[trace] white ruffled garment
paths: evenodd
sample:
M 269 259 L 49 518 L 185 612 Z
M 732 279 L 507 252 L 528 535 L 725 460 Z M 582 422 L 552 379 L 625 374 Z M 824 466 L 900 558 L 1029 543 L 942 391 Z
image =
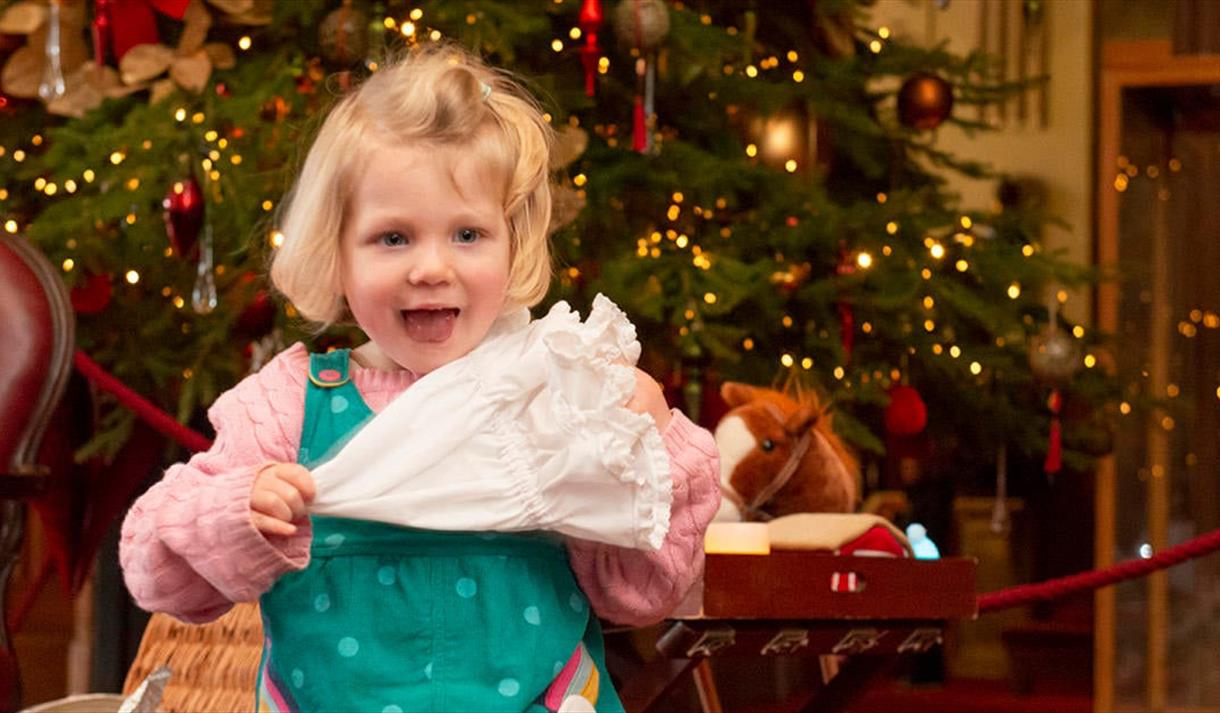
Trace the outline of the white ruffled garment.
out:
M 311 511 L 317 514 L 373 520 L 411 527 L 455 531 L 554 531 L 579 538 L 639 549 L 659 549 L 668 530 L 672 495 L 668 456 L 652 416 L 633 412 L 624 405 L 635 391 L 635 365 L 641 353 L 634 326 L 611 300 L 599 294 L 585 323 L 564 301 L 555 305 L 544 318 L 532 321 L 525 308 L 499 318 L 478 348 L 420 378 L 370 421 L 331 459 L 313 471 L 318 493 Z

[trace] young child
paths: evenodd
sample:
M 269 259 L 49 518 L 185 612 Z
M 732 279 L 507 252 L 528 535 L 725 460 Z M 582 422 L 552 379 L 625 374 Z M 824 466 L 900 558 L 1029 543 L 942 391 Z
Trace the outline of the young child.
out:
M 711 435 L 666 406 L 656 383 L 630 366 L 639 356 L 633 330 L 617 310 L 602 304 L 585 325 L 561 309 L 532 324 L 525 310 L 543 298 L 550 278 L 548 161 L 551 130 L 528 95 L 509 76 L 452 47 L 421 50 L 380 71 L 332 109 L 309 153 L 281 224 L 285 239 L 270 269 L 272 280 L 303 316 L 324 325 L 352 319 L 369 338 L 361 348 L 310 355 L 299 342 L 217 399 L 208 414 L 217 434 L 213 448 L 167 470 L 164 478 L 137 501 L 123 523 L 120 557 L 127 585 L 139 606 L 190 622 L 213 621 L 237 602 L 259 600 L 266 636 L 257 692 L 258 710 L 435 711 L 622 711 L 604 666 L 598 616 L 629 626 L 659 621 L 678 604 L 702 570 L 704 530 L 719 505 L 717 453 Z M 386 447 L 430 462 L 419 473 L 479 447 L 484 464 L 451 469 L 424 489 L 411 480 L 350 496 L 347 487 L 387 477 L 387 460 L 356 447 L 363 427 L 393 436 L 395 423 L 374 415 L 405 406 L 432 411 Z M 467 423 L 468 393 L 520 407 L 519 416 Z M 545 482 L 579 485 L 526 494 L 518 513 L 501 480 L 529 490 L 529 469 L 552 468 Z M 405 528 L 378 514 L 398 493 L 417 497 Z M 507 428 L 536 452 L 493 452 L 485 446 Z M 471 448 L 435 449 L 454 430 L 474 432 Z M 580 406 L 581 394 L 617 397 L 611 409 Z M 323 478 L 334 452 L 340 472 Z

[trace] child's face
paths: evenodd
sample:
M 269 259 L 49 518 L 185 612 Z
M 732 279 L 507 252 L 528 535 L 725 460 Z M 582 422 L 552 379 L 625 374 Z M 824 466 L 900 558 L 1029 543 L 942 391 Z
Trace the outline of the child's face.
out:
M 510 236 L 503 209 L 501 190 L 462 148 L 382 146 L 358 178 L 341 239 L 341 274 L 344 294 L 355 319 L 372 343 L 375 360 L 388 367 L 387 361 L 422 375 L 466 354 L 479 344 L 504 308 L 510 265 Z

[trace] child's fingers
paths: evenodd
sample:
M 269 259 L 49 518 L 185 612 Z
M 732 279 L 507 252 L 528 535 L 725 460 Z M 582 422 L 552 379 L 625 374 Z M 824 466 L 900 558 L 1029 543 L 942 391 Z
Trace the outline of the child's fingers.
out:
M 290 522 L 296 519 L 291 507 L 281 494 L 264 486 L 256 489 L 251 495 L 250 506 L 251 510 L 260 514 L 286 522 Z
M 296 533 L 297 527 L 293 524 L 264 514 L 253 510 L 251 514 L 252 521 L 258 531 L 266 535 L 271 535 L 290 536 Z
M 277 469 L 276 473 L 281 480 L 292 485 L 299 494 L 305 504 L 309 504 L 314 500 L 316 493 L 316 487 L 311 472 L 303 466 L 295 464 L 281 464 Z
M 638 413 L 646 413 L 651 415 L 659 430 L 664 430 L 670 419 L 669 409 L 660 386 L 648 374 L 636 368 L 636 387 L 633 393 L 624 406 Z
M 273 480 L 265 485 L 287 505 L 290 511 L 290 516 L 284 519 L 290 521 L 305 517 L 308 512 L 304 497 L 296 485 L 285 480 Z

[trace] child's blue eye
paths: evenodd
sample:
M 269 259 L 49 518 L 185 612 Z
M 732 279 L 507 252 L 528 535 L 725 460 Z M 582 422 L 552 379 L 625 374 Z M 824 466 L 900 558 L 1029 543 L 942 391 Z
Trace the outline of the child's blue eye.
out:
M 454 240 L 459 243 L 471 243 L 475 242 L 479 239 L 480 235 L 478 230 L 471 228 L 463 228 L 458 230 L 457 230 L 454 236 Z
M 406 244 L 406 238 L 401 233 L 395 232 L 390 232 L 380 235 L 379 242 L 384 245 L 392 247 Z

